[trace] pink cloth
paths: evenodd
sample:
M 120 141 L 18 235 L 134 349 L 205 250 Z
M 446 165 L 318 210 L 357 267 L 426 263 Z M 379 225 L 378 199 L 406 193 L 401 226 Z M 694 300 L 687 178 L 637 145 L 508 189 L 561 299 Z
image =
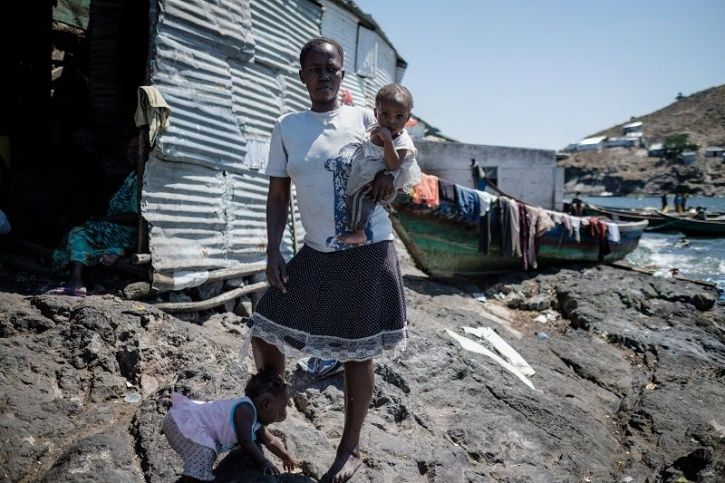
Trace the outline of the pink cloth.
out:
M 438 177 L 433 175 L 422 174 L 420 183 L 413 188 L 412 200 L 416 204 L 425 204 L 429 207 L 434 208 L 440 205 L 439 188 Z
M 236 445 L 238 441 L 233 420 L 233 412 L 239 404 L 245 403 L 252 407 L 254 416 L 251 439 L 255 440 L 257 431 L 262 425 L 258 422 L 256 409 L 251 400 L 247 397 L 206 402 L 192 400 L 179 393 L 174 392 L 171 397 L 172 401 L 172 407 L 170 413 L 183 436 L 192 441 L 215 450 L 219 453 L 227 451 Z

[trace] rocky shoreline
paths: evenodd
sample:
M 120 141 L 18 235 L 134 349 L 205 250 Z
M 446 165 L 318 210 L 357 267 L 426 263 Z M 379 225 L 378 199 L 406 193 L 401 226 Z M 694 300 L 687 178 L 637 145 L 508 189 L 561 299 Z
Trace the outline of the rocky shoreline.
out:
M 629 148 L 611 148 L 601 152 L 584 152 L 576 153 L 559 163 L 565 170 L 565 190 L 572 193 L 579 192 L 590 195 L 596 195 L 605 192 L 619 196 L 634 195 L 654 195 L 677 192 L 713 196 L 725 196 L 725 172 L 722 168 L 722 159 L 700 157 L 691 165 L 646 157 L 646 152 Z
M 636 121 L 644 123 L 640 127 L 644 140 L 643 147 L 610 147 L 597 151 L 574 152 L 566 159 L 560 160 L 559 165 L 565 168 L 566 190 L 573 193 L 579 191 L 586 194 L 595 195 L 605 191 L 620 196 L 633 194 L 642 195 L 669 193 L 676 191 L 709 196 L 725 196 L 725 174 L 722 157 L 707 157 L 706 148 L 725 145 L 725 85 L 719 85 L 685 96 L 678 96 L 675 102 L 649 114 L 633 117 L 625 122 L 591 135 L 614 138 L 625 136 L 625 125 Z M 695 143 L 699 148 L 693 160 L 689 158 L 687 162 L 654 157 L 649 157 L 648 149 L 658 143 L 663 143 L 672 134 L 686 134 L 688 143 Z
M 725 310 L 715 293 L 692 283 L 653 277 L 608 266 L 573 268 L 507 276 L 481 284 L 434 281 L 403 260 L 410 329 L 407 351 L 397 361 L 378 360 L 375 392 L 363 434 L 364 464 L 352 481 L 439 482 L 722 481 L 725 471 Z M 13 293 L 5 281 L 0 286 L 0 440 L 0 476 L 4 481 L 125 482 L 174 482 L 181 471 L 180 461 L 158 431 L 173 389 L 199 399 L 223 398 L 239 393 L 253 364 L 239 354 L 246 327 L 238 316 L 214 314 L 201 325 L 180 321 L 145 304 L 126 301 L 112 295 L 81 298 Z M 342 426 L 342 375 L 314 381 L 296 371 L 292 360 L 287 367 L 294 394 L 288 420 L 276 427 L 290 448 L 303 462 L 306 475 L 263 476 L 233 453 L 219 462 L 217 482 L 316 481 L 332 460 Z M 463 326 L 494 328 L 533 368 L 532 389 L 488 357 L 464 350 L 445 330 L 463 335 Z M 17 281 L 31 276 L 0 268 L 0 278 Z

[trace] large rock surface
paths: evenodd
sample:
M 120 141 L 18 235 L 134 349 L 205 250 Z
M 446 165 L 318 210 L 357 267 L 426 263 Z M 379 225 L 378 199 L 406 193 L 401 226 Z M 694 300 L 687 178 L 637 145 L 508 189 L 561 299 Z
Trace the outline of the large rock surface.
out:
M 405 278 L 410 328 L 407 350 L 398 361 L 377 360 L 375 393 L 361 439 L 366 459 L 352 481 L 413 482 L 723 481 L 725 470 L 725 310 L 713 294 L 695 285 L 655 278 L 608 267 L 509 277 L 489 286 L 489 295 L 516 296 L 560 312 L 560 318 L 546 323 L 532 322 L 539 312 L 507 309 L 506 300 L 479 302 L 466 290 L 431 280 L 407 267 Z M 0 478 L 4 481 L 103 482 L 175 482 L 182 464 L 159 431 L 173 389 L 199 399 L 225 398 L 242 392 L 252 361 L 239 355 L 246 328 L 235 315 L 215 315 L 201 325 L 183 322 L 140 303 L 123 301 L 111 296 L 77 299 L 54 296 L 25 296 L 0 291 Z M 218 482 L 315 481 L 331 463 L 343 423 L 342 375 L 313 382 L 294 370 L 294 361 L 289 361 L 288 374 L 294 389 L 288 420 L 274 427 L 301 461 L 308 475 L 262 476 L 235 451 L 220 459 L 217 469 Z M 528 361 L 537 373 L 530 377 L 534 391 L 488 357 L 463 350 L 446 332 L 446 328 L 464 336 L 462 326 L 490 326 Z

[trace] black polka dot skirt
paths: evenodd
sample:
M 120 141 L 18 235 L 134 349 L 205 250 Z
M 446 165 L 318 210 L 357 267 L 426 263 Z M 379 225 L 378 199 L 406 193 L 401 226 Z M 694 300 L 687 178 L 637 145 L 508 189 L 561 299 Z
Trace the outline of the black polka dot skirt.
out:
M 338 252 L 321 252 L 305 246 L 287 264 L 288 281 L 286 294 L 271 286 L 260 301 L 250 320 L 251 336 L 260 338 L 276 346 L 287 355 L 308 355 L 326 359 L 363 361 L 385 354 L 393 356 L 404 348 L 406 339 L 406 313 L 400 268 L 393 241 L 385 241 Z

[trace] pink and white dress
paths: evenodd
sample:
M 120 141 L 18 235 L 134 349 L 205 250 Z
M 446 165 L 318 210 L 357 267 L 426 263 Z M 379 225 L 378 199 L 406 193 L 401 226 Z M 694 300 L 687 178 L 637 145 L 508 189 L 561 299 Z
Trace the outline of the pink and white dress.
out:
M 231 449 L 237 445 L 238 441 L 234 423 L 234 413 L 238 405 L 247 404 L 252 409 L 253 419 L 251 439 L 256 442 L 256 433 L 262 426 L 258 419 L 256 408 L 250 398 L 246 396 L 232 399 L 205 402 L 192 400 L 179 393 L 173 392 L 172 397 L 172 407 L 169 412 L 183 436 L 196 443 L 215 450 L 218 454 Z

